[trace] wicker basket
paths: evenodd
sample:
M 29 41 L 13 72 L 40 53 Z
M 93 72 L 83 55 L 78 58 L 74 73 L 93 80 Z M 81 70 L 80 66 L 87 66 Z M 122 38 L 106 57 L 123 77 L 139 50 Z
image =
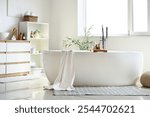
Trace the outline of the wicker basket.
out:
M 37 16 L 33 16 L 25 15 L 23 19 L 24 21 L 37 22 L 38 21 L 38 17 Z

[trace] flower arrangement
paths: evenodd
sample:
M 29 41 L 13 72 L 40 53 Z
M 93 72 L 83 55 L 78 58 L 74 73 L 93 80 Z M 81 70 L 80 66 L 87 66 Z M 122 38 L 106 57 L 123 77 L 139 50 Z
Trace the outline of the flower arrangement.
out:
M 76 46 L 77 47 L 81 50 L 90 50 L 93 46 L 95 43 L 95 42 L 90 40 L 91 34 L 90 32 L 92 28 L 92 26 L 90 26 L 87 30 L 85 27 L 84 32 L 84 36 L 80 38 L 76 38 L 78 39 L 71 37 L 67 37 L 67 40 L 63 40 L 63 44 L 65 48 L 68 48 L 72 46 Z

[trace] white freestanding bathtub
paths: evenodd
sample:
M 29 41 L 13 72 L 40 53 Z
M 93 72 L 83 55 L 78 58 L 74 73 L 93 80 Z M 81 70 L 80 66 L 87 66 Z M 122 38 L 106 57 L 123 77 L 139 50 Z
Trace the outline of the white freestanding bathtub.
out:
M 75 51 L 74 56 L 75 69 L 75 73 L 76 77 L 75 76 L 74 86 L 115 86 L 130 85 L 134 85 L 138 77 L 141 75 L 143 67 L 143 58 L 142 53 L 138 52 L 129 52 L 115 51 L 104 53 L 100 52 L 96 53 L 83 51 Z M 43 59 L 45 71 L 48 79 L 52 84 L 55 80 L 59 71 L 59 67 L 61 58 L 61 50 L 51 50 L 49 51 L 44 51 L 43 55 Z

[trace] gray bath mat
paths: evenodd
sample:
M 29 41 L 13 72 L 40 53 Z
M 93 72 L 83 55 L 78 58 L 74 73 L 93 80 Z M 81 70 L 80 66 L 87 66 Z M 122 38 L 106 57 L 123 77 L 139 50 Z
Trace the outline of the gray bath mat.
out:
M 139 88 L 135 86 L 125 86 L 121 87 L 76 87 L 75 90 L 71 91 L 58 91 L 54 90 L 53 93 L 56 96 L 82 96 L 87 95 L 108 96 L 150 96 L 150 89 L 148 88 Z

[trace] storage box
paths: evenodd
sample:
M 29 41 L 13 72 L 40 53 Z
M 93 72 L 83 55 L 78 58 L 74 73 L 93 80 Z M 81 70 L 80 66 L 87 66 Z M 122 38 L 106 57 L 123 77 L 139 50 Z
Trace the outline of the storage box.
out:
M 38 16 L 35 16 L 25 15 L 23 19 L 24 21 L 37 22 L 38 20 Z

